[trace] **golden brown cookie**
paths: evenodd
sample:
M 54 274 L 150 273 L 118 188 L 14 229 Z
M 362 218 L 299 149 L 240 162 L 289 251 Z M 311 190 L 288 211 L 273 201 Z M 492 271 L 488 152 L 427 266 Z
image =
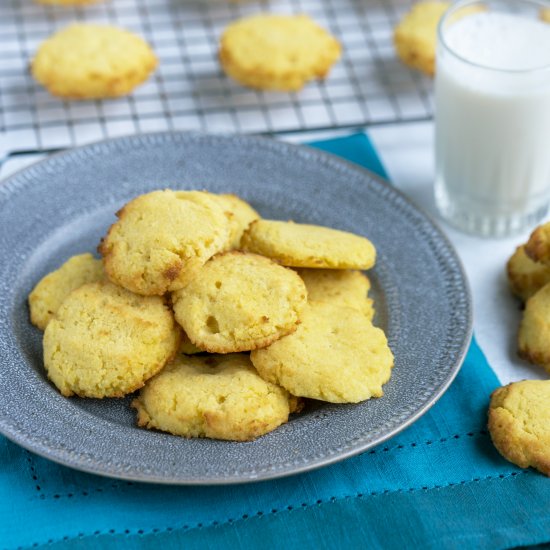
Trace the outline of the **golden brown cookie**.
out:
M 68 295 L 72 291 L 86 283 L 100 281 L 105 277 L 101 260 L 94 258 L 89 252 L 69 258 L 61 267 L 42 278 L 29 295 L 29 303 L 31 322 L 40 329 L 44 330 L 51 319 L 57 311 L 63 301 Z
M 44 363 L 48 376 L 64 396 L 78 395 L 82 397 L 121 397 L 142 387 L 146 380 L 158 372 L 176 354 L 179 344 L 180 332 L 171 312 L 161 297 L 142 297 L 107 282 L 88 283 L 70 293 L 47 326 L 44 335 Z
M 284 15 L 262 14 L 238 20 L 228 26 L 221 37 L 219 57 L 222 68 L 230 76 L 242 85 L 265 90 L 295 91 L 301 89 L 308 80 L 325 78 L 331 67 L 341 56 L 341 47 L 338 41 L 306 15 Z
M 541 366 L 550 372 L 550 283 L 542 288 L 527 300 L 519 331 L 519 352 L 520 356 L 534 364 Z
M 383 395 L 382 385 L 389 380 L 394 361 L 383 331 L 373 326 L 363 313 L 351 308 L 320 302 L 309 302 L 302 315 L 301 322 L 296 332 L 275 342 L 265 349 L 252 351 L 251 360 L 261 376 L 268 381 L 282 386 L 293 395 L 337 403 L 353 403 Z
M 508 279 L 512 292 L 522 300 L 525 301 L 529 298 L 545 285 L 550 282 L 550 267 L 541 263 L 535 262 L 529 258 L 525 252 L 525 246 L 519 246 L 509 260 L 507 264 L 507 271 Z
M 297 269 L 298 273 L 305 283 L 308 294 L 308 300 L 326 302 L 353 308 L 364 313 L 370 321 L 373 317 L 375 312 L 372 298 L 367 297 L 371 286 L 369 280 L 365 274 L 359 271 L 351 270 L 309 269 Z
M 175 317 L 195 345 L 210 352 L 223 353 L 249 350 L 264 347 L 295 330 L 306 302 L 307 294 L 304 283 L 294 271 L 283 267 L 264 257 L 240 252 L 229 252 L 213 257 L 186 287 L 172 294 Z
M 532 232 L 525 246 L 525 252 L 529 258 L 531 258 L 534 262 L 538 262 L 544 264 L 550 264 L 550 222 L 539 226 Z
M 248 356 L 244 354 L 231 354 L 223 356 L 213 355 L 198 357 L 180 356 L 146 384 L 132 404 L 137 411 L 137 421 L 139 426 L 160 430 L 184 437 L 203 437 L 239 441 L 249 441 L 268 433 L 287 421 L 289 414 L 296 409 L 297 400 L 281 388 L 262 379 L 251 364 Z
M 111 26 L 91 24 L 74 24 L 58 32 L 41 44 L 32 63 L 32 74 L 37 81 L 47 88 L 52 95 L 68 99 L 97 99 L 122 96 L 128 94 L 138 85 L 145 81 L 157 65 L 157 58 L 147 43 L 141 38 L 123 29 Z
M 244 234 L 241 243 L 243 250 L 263 255 L 273 259 L 286 266 L 297 267 L 342 269 L 369 269 L 374 266 L 376 258 L 376 251 L 372 243 L 366 238 L 346 232 L 320 226 L 261 219 L 253 222 Z
M 431 76 L 435 73 L 435 58 L 437 38 L 437 26 L 443 14 L 450 7 L 450 2 L 432 1 L 422 1 L 415 4 L 394 29 L 394 44 L 399 58 L 407 65 Z
M 228 220 L 218 201 L 205 192 L 163 190 L 141 195 L 126 204 L 117 214 L 119 220 L 111 226 L 99 249 L 104 258 L 105 271 L 113 282 L 141 295 L 161 295 L 168 291 L 178 290 L 187 284 L 210 257 L 227 248 L 231 237 Z
M 494 391 L 491 397 L 488 426 L 494 444 L 503 457 L 523 468 L 531 466 L 550 477 L 550 380 L 526 380 L 509 384 Z

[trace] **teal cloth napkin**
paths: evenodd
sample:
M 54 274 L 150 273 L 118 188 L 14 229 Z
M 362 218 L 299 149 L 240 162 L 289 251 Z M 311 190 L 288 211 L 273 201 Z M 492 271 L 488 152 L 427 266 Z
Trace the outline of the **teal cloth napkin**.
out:
M 0 437 L 0 548 L 50 547 L 103 549 L 118 548 L 169 549 L 230 548 L 404 548 L 505 548 L 550 542 L 550 480 L 532 470 L 521 470 L 501 458 L 492 445 L 486 429 L 486 412 L 490 393 L 499 383 L 474 340 L 458 377 L 440 401 L 416 423 L 386 443 L 346 461 L 308 473 L 282 479 L 239 486 L 215 487 L 169 487 L 118 481 L 82 473 L 45 460 Z M 371 142 L 362 134 L 314 144 L 320 148 L 337 154 L 386 176 Z

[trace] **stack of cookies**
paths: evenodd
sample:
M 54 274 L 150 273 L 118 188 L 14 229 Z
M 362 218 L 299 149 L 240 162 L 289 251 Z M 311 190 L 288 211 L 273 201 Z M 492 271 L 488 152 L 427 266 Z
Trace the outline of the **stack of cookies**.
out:
M 31 321 L 44 332 L 44 363 L 47 375 L 63 395 L 98 398 L 119 397 L 141 390 L 132 402 L 139 425 L 187 437 L 206 437 L 242 441 L 254 439 L 278 427 L 302 407 L 305 398 L 341 403 L 355 403 L 383 395 L 382 385 L 388 381 L 394 361 L 383 331 L 373 325 L 374 306 L 368 295 L 370 280 L 360 271 L 374 266 L 376 253 L 371 241 L 363 237 L 325 227 L 262 219 L 250 205 L 234 195 L 218 195 L 202 191 L 161 190 L 138 196 L 123 207 L 99 247 L 102 261 L 87 253 L 74 257 L 41 280 L 29 296 Z

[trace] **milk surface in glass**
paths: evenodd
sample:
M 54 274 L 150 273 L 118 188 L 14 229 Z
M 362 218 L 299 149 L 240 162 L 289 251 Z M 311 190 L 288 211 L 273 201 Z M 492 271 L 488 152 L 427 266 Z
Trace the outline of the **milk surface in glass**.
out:
M 538 221 L 546 213 L 550 199 L 550 25 L 539 19 L 540 3 L 523 0 L 488 3 L 463 2 L 446 14 L 440 26 L 436 73 L 436 201 L 443 216 L 454 225 L 466 231 L 487 235 L 503 235 L 522 230 Z M 523 5 L 531 7 L 531 11 L 509 11 Z

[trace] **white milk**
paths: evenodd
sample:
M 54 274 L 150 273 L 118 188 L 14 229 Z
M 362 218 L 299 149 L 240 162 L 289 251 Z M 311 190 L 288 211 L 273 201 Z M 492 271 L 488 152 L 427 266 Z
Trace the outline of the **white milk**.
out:
M 518 15 L 495 12 L 481 12 L 455 20 L 443 32 L 445 45 L 438 45 L 436 76 L 436 200 L 443 215 L 464 229 L 487 234 L 502 234 L 522 229 L 525 224 L 533 223 L 545 213 L 550 196 L 550 24 Z

